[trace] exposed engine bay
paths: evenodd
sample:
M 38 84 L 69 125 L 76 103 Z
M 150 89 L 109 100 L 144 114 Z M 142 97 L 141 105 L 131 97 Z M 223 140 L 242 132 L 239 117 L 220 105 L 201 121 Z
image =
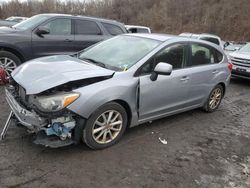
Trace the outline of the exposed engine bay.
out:
M 110 78 L 110 75 L 105 77 L 101 77 L 75 81 L 64 84 L 50 89 L 36 95 L 27 95 L 25 90 L 22 86 L 17 83 L 12 79 L 10 79 L 10 85 L 6 87 L 6 99 L 10 106 L 12 110 L 5 127 L 8 128 L 10 119 L 16 119 L 17 123 L 22 125 L 26 127 L 29 133 L 34 133 L 36 136 L 34 143 L 43 145 L 54 148 L 63 146 L 68 145 L 79 142 L 81 137 L 81 131 L 74 131 L 79 129 L 83 126 L 85 120 L 72 112 L 65 108 L 65 105 L 60 102 L 61 98 L 67 97 L 64 103 L 70 103 L 67 101 L 71 100 L 73 101 L 78 98 L 79 94 L 75 93 L 72 93 L 72 90 Z M 3 139 L 7 129 L 4 130 L 0 138 Z M 47 112 L 46 109 L 50 109 Z

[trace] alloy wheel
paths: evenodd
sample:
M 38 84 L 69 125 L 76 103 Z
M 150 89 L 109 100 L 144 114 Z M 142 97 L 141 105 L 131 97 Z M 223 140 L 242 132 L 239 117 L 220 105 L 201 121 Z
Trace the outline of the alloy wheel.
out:
M 109 143 L 115 139 L 118 136 L 122 129 L 123 123 L 123 119 L 121 114 L 117 111 L 113 110 L 109 110 L 101 114 L 96 120 L 92 129 L 92 135 L 95 141 L 100 144 L 105 144 Z
M 219 88 L 215 88 L 217 89 L 214 89 L 210 97 L 209 104 L 209 106 L 212 110 L 218 107 L 218 105 L 219 105 L 222 98 L 222 90 Z
M 6 57 L 0 57 L 0 68 L 4 69 L 6 72 L 8 76 L 9 78 L 11 74 L 11 73 L 17 66 L 15 62 L 11 59 Z

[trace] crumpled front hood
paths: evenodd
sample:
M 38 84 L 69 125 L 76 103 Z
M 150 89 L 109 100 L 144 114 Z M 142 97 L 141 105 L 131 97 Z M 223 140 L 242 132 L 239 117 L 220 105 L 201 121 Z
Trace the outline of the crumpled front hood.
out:
M 12 74 L 13 79 L 19 84 L 26 90 L 26 94 L 37 94 L 57 86 L 73 81 L 104 76 L 110 76 L 115 72 L 83 61 L 76 58 L 70 56 L 62 55 L 60 56 L 55 56 L 45 57 L 29 61 L 23 64 L 13 71 Z
M 246 52 L 243 52 L 237 51 L 232 53 L 229 55 L 236 58 L 238 58 L 250 60 L 250 53 Z

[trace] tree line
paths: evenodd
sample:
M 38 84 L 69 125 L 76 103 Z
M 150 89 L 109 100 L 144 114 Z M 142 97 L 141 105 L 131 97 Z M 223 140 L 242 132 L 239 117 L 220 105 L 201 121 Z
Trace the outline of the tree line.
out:
M 25 16 L 29 17 L 41 13 L 63 13 L 77 15 L 83 15 L 94 16 L 118 20 L 126 24 L 141 25 L 149 26 L 154 32 L 173 34 L 178 34 L 183 32 L 204 33 L 210 33 L 218 35 L 226 40 L 249 41 L 250 39 L 250 28 L 249 24 L 250 18 L 250 0 L 175 0 L 69 0 L 65 1 L 53 0 L 43 0 L 39 1 L 33 0 L 27 0 L 27 2 L 22 2 L 18 0 L 13 0 L 0 5 L 0 18 L 4 19 L 10 16 Z

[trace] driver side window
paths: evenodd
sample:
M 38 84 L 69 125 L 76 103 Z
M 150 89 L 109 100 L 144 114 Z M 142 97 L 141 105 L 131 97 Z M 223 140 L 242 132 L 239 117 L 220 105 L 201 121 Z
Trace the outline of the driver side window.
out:
M 50 31 L 49 35 L 71 35 L 71 19 L 66 19 L 60 18 L 62 19 L 56 19 L 49 22 L 44 25 L 44 27 L 48 28 Z
M 186 45 L 181 44 L 178 44 L 168 47 L 165 48 L 152 57 L 147 63 L 145 63 L 141 69 L 141 73 L 139 74 L 147 74 L 152 73 L 155 67 L 158 63 L 163 62 L 170 64 L 173 66 L 173 70 L 179 69 L 184 67 L 185 62 L 186 58 L 185 57 L 185 53 Z

